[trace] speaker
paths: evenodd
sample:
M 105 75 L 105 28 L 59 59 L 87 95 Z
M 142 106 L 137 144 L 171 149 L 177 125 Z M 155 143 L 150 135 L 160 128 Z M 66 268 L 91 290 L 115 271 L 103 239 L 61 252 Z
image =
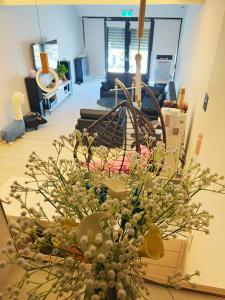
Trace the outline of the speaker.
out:
M 88 61 L 87 56 L 81 56 L 76 58 L 75 57 L 74 63 L 75 69 L 76 83 L 79 84 L 83 83 L 84 79 L 88 76 Z
M 38 86 L 35 78 L 27 77 L 25 78 L 25 82 L 27 93 L 28 98 L 31 112 L 37 112 L 41 115 L 43 116 L 45 115 L 44 106 L 44 101 L 41 89 Z

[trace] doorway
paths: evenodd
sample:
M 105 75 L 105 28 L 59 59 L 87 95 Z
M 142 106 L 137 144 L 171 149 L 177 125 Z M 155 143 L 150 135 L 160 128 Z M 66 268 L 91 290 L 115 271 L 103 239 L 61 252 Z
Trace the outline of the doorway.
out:
M 135 73 L 136 69 L 136 65 L 135 56 L 140 47 L 140 53 L 142 56 L 142 74 L 146 74 L 148 79 L 149 75 L 150 55 L 152 46 L 153 28 L 153 20 L 149 19 L 145 20 L 144 34 L 141 40 L 140 45 L 137 37 L 138 23 L 138 19 L 136 18 L 123 20 L 119 18 L 111 18 L 106 20 L 105 28 L 106 32 L 106 73 Z

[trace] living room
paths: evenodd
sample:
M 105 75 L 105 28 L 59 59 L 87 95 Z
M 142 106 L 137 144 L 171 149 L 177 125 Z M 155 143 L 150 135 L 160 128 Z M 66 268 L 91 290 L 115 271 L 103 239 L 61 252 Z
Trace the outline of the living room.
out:
M 14 92 L 21 92 L 25 97 L 25 101 L 22 105 L 22 115 L 30 114 L 31 108 L 24 78 L 30 76 L 34 79 L 35 62 L 32 44 L 43 43 L 57 40 L 58 61 L 70 61 L 70 77 L 71 93 L 51 111 L 47 106 L 43 118 L 48 121 L 36 130 L 27 130 L 23 137 L 8 143 L 0 143 L 0 189 L 20 177 L 24 176 L 24 167 L 30 153 L 34 151 L 44 158 L 53 155 L 52 142 L 60 136 L 72 133 L 80 117 L 80 109 L 96 109 L 104 111 L 114 107 L 116 103 L 114 96 L 110 100 L 100 94 L 103 81 L 107 80 L 107 73 L 121 73 L 121 69 L 128 73 L 135 74 L 134 56 L 126 58 L 126 49 L 130 50 L 125 33 L 121 38 L 125 46 L 119 54 L 124 58 L 115 59 L 116 55 L 109 57 L 112 51 L 109 28 L 128 28 L 137 30 L 139 9 L 138 1 L 133 4 L 128 1 L 124 4 L 84 4 L 68 5 L 62 1 L 53 5 L 41 5 L 27 1 L 26 5 L 8 5 L 1 6 L 0 13 L 1 58 L 3 74 L 0 78 L 0 131 L 10 126 L 15 118 L 11 100 Z M 224 62 L 223 52 L 224 44 L 225 4 L 223 0 L 207 0 L 203 1 L 178 1 L 165 5 L 165 1 L 157 1 L 164 4 L 148 4 L 145 13 L 145 28 L 148 32 L 147 46 L 142 53 L 144 73 L 148 75 L 146 83 L 153 87 L 164 87 L 169 81 L 173 81 L 177 99 L 170 98 L 165 100 L 177 100 L 180 88 L 185 86 L 185 101 L 188 105 L 186 116 L 185 144 L 186 160 L 193 159 L 205 168 L 210 167 L 212 171 L 221 175 L 225 174 L 223 154 L 224 142 L 220 136 L 224 128 L 223 84 L 225 76 L 222 66 Z M 224 195 L 213 195 L 213 205 L 209 193 L 205 192 L 197 196 L 198 200 L 204 203 L 204 208 L 209 209 L 216 218 L 212 222 L 212 232 L 205 243 L 196 233 L 187 257 L 186 271 L 191 272 L 195 267 L 203 273 L 197 283 L 213 288 L 224 289 L 224 269 L 220 268 L 225 242 L 220 230 L 223 225 Z M 75 65 L 75 58 L 82 59 L 86 56 L 88 61 L 88 73 L 80 80 Z M 208 102 L 205 109 L 202 108 L 204 101 Z M 176 291 L 176 299 L 181 299 Z M 211 248 L 209 252 L 202 250 Z M 220 254 L 216 254 L 218 247 Z M 199 148 L 196 152 L 197 144 Z

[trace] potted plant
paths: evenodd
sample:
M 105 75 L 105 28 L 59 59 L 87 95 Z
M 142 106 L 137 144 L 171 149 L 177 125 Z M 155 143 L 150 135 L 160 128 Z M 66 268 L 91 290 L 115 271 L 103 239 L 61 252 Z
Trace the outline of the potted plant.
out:
M 67 67 L 63 64 L 59 64 L 59 65 L 56 70 L 60 80 L 67 80 L 66 76 L 65 75 L 68 71 Z

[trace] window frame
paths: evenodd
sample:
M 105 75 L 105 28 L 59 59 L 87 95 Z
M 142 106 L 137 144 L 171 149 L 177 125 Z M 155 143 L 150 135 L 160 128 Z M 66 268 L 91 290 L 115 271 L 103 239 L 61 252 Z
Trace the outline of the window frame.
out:
M 129 73 L 129 58 L 130 38 L 130 22 L 138 22 L 138 18 L 134 17 L 129 18 L 125 17 L 114 17 L 110 18 L 105 18 L 104 26 L 105 28 L 105 67 L 106 65 L 105 72 L 107 75 L 108 71 L 108 55 L 109 51 L 108 36 L 108 32 L 107 21 L 124 22 L 125 22 L 125 43 L 124 47 L 125 55 L 125 62 L 124 73 Z M 148 80 L 149 78 L 149 72 L 151 53 L 153 43 L 154 25 L 154 19 L 152 18 L 145 18 L 145 22 L 150 22 L 150 27 L 148 39 L 149 40 L 148 47 L 147 69 L 147 73 L 146 74 Z

